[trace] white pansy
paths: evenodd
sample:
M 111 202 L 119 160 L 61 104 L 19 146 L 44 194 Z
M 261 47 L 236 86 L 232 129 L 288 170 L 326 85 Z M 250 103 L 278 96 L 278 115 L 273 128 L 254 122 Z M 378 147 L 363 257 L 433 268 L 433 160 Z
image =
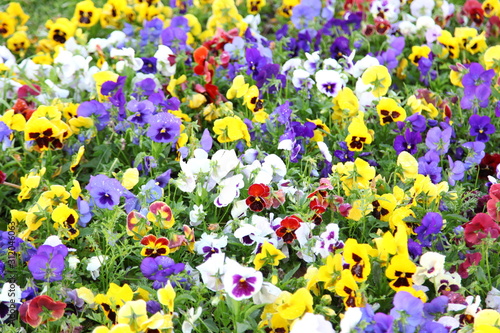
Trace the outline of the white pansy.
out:
M 312 88 L 314 84 L 314 79 L 313 81 L 310 77 L 311 74 L 307 71 L 303 69 L 296 69 L 293 71 L 292 78 L 292 83 L 295 88 L 300 89 L 305 88 L 308 90 Z
M 307 72 L 308 72 L 312 75 L 316 72 L 319 63 L 321 59 L 319 53 L 319 51 L 318 51 L 311 53 L 312 54 L 306 52 L 305 54 L 307 59 L 304 63 L 304 67 Z
M 305 332 L 312 333 L 335 333 L 332 324 L 327 320 L 326 320 L 324 316 L 320 314 L 314 314 L 307 311 L 302 317 L 294 321 L 291 327 L 290 333 L 301 333 Z
M 435 6 L 435 4 L 434 0 L 414 0 L 410 5 L 410 11 L 412 15 L 418 18 L 418 17 L 425 16 L 432 16 L 432 12 Z
M 316 85 L 319 91 L 329 97 L 335 97 L 338 93 L 345 85 L 345 81 L 341 75 L 337 72 L 333 70 L 319 70 L 315 75 Z
M 164 45 L 159 45 L 157 50 L 154 56 L 157 60 L 157 70 L 163 75 L 168 77 L 173 76 L 176 72 L 176 57 L 172 50 L 168 46 Z
M 214 204 L 218 207 L 223 207 L 227 206 L 232 203 L 234 199 L 238 198 L 240 194 L 240 190 L 244 185 L 243 174 L 238 174 L 231 177 L 225 179 L 220 182 L 219 187 L 220 191 L 218 197 L 214 200 Z
M 98 256 L 94 256 L 90 258 L 89 257 L 88 263 L 86 268 L 90 273 L 93 279 L 96 280 L 100 275 L 100 268 L 104 262 L 108 259 L 108 256 L 100 255 Z
M 194 205 L 192 210 L 190 211 L 189 215 L 190 221 L 190 225 L 193 226 L 198 226 L 203 221 L 206 216 L 206 212 L 204 212 L 202 203 L 200 206 Z

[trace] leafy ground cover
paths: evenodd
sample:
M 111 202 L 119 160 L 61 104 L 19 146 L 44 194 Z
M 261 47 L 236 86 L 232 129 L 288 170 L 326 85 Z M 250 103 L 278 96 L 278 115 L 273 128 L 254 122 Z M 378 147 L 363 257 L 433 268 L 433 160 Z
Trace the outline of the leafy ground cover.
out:
M 500 4 L 498 0 L 455 2 L 427 0 L 400 1 L 260 0 L 135 1 L 117 0 L 85 2 L 13 2 L 2 6 L 0 14 L 0 139 L 2 146 L 0 153 L 0 320 L 3 332 L 500 332 L 500 245 L 500 174 L 499 129 L 500 105 Z

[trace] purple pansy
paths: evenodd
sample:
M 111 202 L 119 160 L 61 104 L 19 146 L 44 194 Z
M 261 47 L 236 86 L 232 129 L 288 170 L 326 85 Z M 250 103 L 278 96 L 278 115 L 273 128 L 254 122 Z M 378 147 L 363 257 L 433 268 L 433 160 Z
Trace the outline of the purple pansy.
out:
M 154 57 L 143 57 L 141 58 L 143 61 L 143 65 L 141 69 L 140 68 L 140 72 L 147 74 L 155 74 L 157 71 L 157 59 Z
M 495 131 L 495 126 L 490 123 L 490 117 L 486 116 L 480 116 L 474 113 L 469 119 L 469 123 L 471 127 L 469 133 L 472 137 L 473 135 L 477 141 L 484 142 L 489 142 L 489 134 L 493 134 Z
M 415 156 L 418 150 L 417 145 L 422 142 L 422 138 L 420 132 L 412 132 L 408 127 L 403 135 L 396 136 L 393 147 L 398 155 L 403 151 L 406 151 Z
M 180 130 L 181 120 L 172 114 L 167 112 L 161 112 L 151 117 L 149 122 L 150 126 L 147 132 L 147 136 L 152 140 L 156 142 L 169 143 L 174 143 L 177 139 L 180 134 Z
M 447 129 L 442 130 L 438 127 L 434 127 L 429 130 L 427 134 L 426 140 L 425 142 L 428 148 L 435 151 L 440 155 L 444 154 L 448 151 L 452 134 L 452 127 L 445 128 Z
M 140 266 L 141 271 L 144 276 L 150 280 L 154 281 L 153 286 L 156 290 L 164 287 L 169 280 L 174 287 L 176 284 L 176 279 L 173 279 L 172 275 L 177 275 L 185 269 L 185 263 L 177 263 L 171 258 L 167 256 L 159 256 L 155 258 L 149 257 L 144 258 Z
M 87 101 L 80 104 L 77 110 L 77 115 L 80 117 L 90 117 L 95 118 L 95 126 L 99 131 L 104 129 L 110 120 L 110 115 L 103 104 L 95 100 Z
M 462 77 L 462 84 L 464 87 L 464 96 L 461 100 L 460 105 L 462 109 L 471 109 L 473 106 L 475 101 L 477 101 L 480 107 L 484 108 L 488 106 L 489 98 L 491 94 L 491 81 L 495 75 L 495 71 L 492 69 L 486 71 L 480 63 L 472 63 L 468 68 L 469 72 Z
M 107 176 L 101 174 L 99 175 L 90 177 L 89 183 L 86 187 L 90 194 L 92 198 L 92 203 L 98 207 L 103 209 L 107 209 L 111 210 L 120 203 L 120 197 L 124 194 L 126 190 L 117 179 L 107 177 Z
M 147 100 L 140 101 L 132 100 L 127 103 L 127 109 L 134 114 L 128 117 L 128 119 L 131 122 L 137 125 L 142 126 L 146 124 L 155 110 L 155 106 L 151 101 Z
M 57 246 L 43 245 L 39 247 L 36 254 L 32 257 L 28 263 L 28 267 L 33 276 L 34 279 L 49 282 L 58 281 L 62 280 L 62 273 L 65 267 L 65 263 L 64 260 L 68 253 L 68 248 L 62 244 Z
M 457 161 L 453 162 L 452 158 L 448 155 L 449 168 L 449 172 L 448 183 L 452 186 L 456 185 L 456 181 L 460 181 L 464 178 L 464 174 L 466 170 L 466 168 L 463 162 L 459 161 Z
M 443 225 L 443 220 L 442 216 L 438 213 L 432 212 L 428 212 L 423 218 L 420 226 L 418 226 L 415 230 L 418 239 L 422 245 L 422 246 L 429 247 L 431 246 L 431 242 L 436 238 L 435 234 L 439 233 Z
M 236 300 L 241 300 L 250 298 L 261 289 L 263 281 L 262 273 L 250 267 L 245 267 L 236 263 L 230 266 L 224 274 L 223 281 L 224 288 L 230 297 Z

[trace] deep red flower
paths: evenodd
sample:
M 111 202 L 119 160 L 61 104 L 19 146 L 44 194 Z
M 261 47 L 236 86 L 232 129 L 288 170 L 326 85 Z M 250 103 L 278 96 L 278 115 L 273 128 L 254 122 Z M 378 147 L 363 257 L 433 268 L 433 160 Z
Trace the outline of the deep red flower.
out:
M 26 323 L 35 328 L 41 324 L 47 321 L 54 321 L 62 317 L 64 313 L 64 309 L 67 307 L 66 303 L 62 302 L 55 301 L 50 297 L 46 295 L 42 295 L 34 298 L 25 302 L 21 305 L 19 309 L 21 320 Z M 51 311 L 50 312 L 50 317 L 46 318 L 42 318 L 41 314 L 47 310 Z
M 469 275 L 468 271 L 469 267 L 474 266 L 472 265 L 477 266 L 480 262 L 482 258 L 481 252 L 478 252 L 474 253 L 466 254 L 466 258 L 464 262 L 460 264 L 458 270 L 458 274 L 464 279 L 468 277 Z
M 482 7 L 481 3 L 476 0 L 467 0 L 463 7 L 463 10 L 472 21 L 478 25 L 482 24 L 483 20 L 484 20 L 484 11 Z
M 481 243 L 482 239 L 488 237 L 494 238 L 498 238 L 500 234 L 500 227 L 488 214 L 484 213 L 478 213 L 472 220 L 464 225 L 464 236 L 468 246 L 472 246 Z
M 497 167 L 500 163 L 500 154 L 492 154 L 486 153 L 479 165 L 479 177 L 486 180 L 487 176 L 494 176 L 496 173 L 496 169 Z
M 324 213 L 329 205 L 328 201 L 324 198 L 320 196 L 317 196 L 311 200 L 309 204 L 310 209 L 314 211 L 315 213 L 320 214 Z
M 300 218 L 294 215 L 286 217 L 281 221 L 280 226 L 276 231 L 277 236 L 283 239 L 284 242 L 288 244 L 292 243 L 297 237 L 295 233 L 296 230 L 301 226 L 301 222 L 303 222 Z
M 246 204 L 248 205 L 249 209 L 255 212 L 259 212 L 266 208 L 266 200 L 270 195 L 270 189 L 268 185 L 262 184 L 254 184 L 249 187 L 248 192 L 249 196 L 246 200 Z
M 0 169 L 0 184 L 4 183 L 6 179 L 6 174 L 2 171 Z
M 375 29 L 377 33 L 381 35 L 385 35 L 387 31 L 391 28 L 391 25 L 389 21 L 383 18 L 377 17 L 374 19 L 375 25 Z
M 24 85 L 19 88 L 17 94 L 18 94 L 18 98 L 23 99 L 25 100 L 31 96 L 36 96 L 40 95 L 41 91 L 41 87 L 38 85 L 35 84 L 31 85 Z

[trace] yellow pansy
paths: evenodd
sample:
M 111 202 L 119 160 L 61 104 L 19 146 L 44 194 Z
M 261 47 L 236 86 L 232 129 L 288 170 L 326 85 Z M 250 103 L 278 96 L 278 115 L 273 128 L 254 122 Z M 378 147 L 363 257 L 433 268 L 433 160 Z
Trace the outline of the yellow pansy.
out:
M 401 287 L 413 287 L 413 282 L 412 277 L 416 270 L 416 264 L 411 261 L 408 256 L 399 254 L 394 256 L 391 260 L 389 265 L 386 270 L 386 277 L 391 280 L 390 285 L 395 291 L 399 291 Z
M 460 44 L 457 38 L 453 37 L 449 31 L 445 30 L 443 30 L 441 35 L 437 38 L 437 41 L 443 46 L 443 50 L 439 56 L 440 58 L 444 58 L 448 57 L 454 59 L 458 58 L 459 57 L 460 49 Z
M 26 24 L 30 17 L 29 15 L 25 14 L 21 6 L 18 2 L 10 2 L 7 8 L 6 7 L 6 12 L 10 17 L 16 21 L 15 25 L 19 27 L 19 26 L 23 26 Z
M 473 28 L 469 27 L 457 27 L 454 32 L 454 36 L 459 42 L 461 49 L 466 49 L 466 47 L 469 41 L 473 38 L 477 36 L 477 30 Z
M 117 314 L 117 322 L 120 324 L 125 324 L 129 326 L 133 332 L 137 332 L 145 321 L 148 319 L 146 306 L 146 302 L 143 300 L 138 300 L 136 301 L 130 301 L 126 302 L 123 306 L 121 306 Z
M 256 270 L 260 270 L 264 265 L 268 265 L 277 266 L 282 259 L 286 258 L 282 251 L 281 251 L 268 242 L 264 242 L 261 248 L 261 252 L 256 255 L 253 262 Z
M 354 151 L 362 151 L 365 144 L 371 144 L 372 140 L 373 140 L 372 136 L 369 132 L 364 120 L 364 112 L 359 112 L 357 116 L 352 119 L 351 123 L 348 128 L 348 135 L 345 140 L 346 143 L 349 150 Z
M 217 119 L 214 123 L 214 132 L 217 136 L 217 138 L 220 143 L 231 142 L 243 139 L 246 141 L 248 146 L 250 146 L 250 137 L 247 126 L 240 118 L 236 116 L 226 117 L 221 119 Z
M 246 2 L 247 6 L 247 10 L 249 14 L 255 15 L 259 13 L 263 6 L 264 7 L 266 4 L 266 0 L 247 0 Z
M 482 4 L 482 9 L 483 7 L 485 17 L 490 18 L 488 17 L 496 16 L 500 16 L 500 1 L 498 0 L 485 0 Z
M 72 21 L 76 23 L 78 27 L 91 27 L 95 25 L 99 22 L 101 12 L 100 8 L 95 7 L 94 3 L 90 0 L 85 0 L 76 4 L 75 9 L 73 16 Z
M 171 284 L 169 280 L 166 286 L 157 290 L 157 292 L 158 300 L 162 305 L 168 306 L 167 307 L 170 313 L 173 313 L 174 309 L 174 302 L 176 295 L 176 293 Z
M 485 51 L 487 48 L 485 33 L 484 30 L 481 34 L 471 39 L 467 44 L 466 49 L 469 53 L 474 54 Z
M 359 287 L 356 282 L 352 274 L 351 270 L 346 269 L 341 272 L 341 278 L 335 286 L 335 290 L 338 295 L 344 298 L 344 305 L 347 307 L 358 307 L 362 306 L 362 301 L 361 297 L 358 293 Z
M 496 73 L 500 73 L 500 45 L 497 45 L 490 47 L 484 52 L 483 56 L 483 60 L 485 67 L 487 70 L 492 69 L 494 69 Z
M 55 45 L 60 44 L 60 45 L 65 44 L 68 39 L 74 36 L 76 29 L 76 24 L 72 22 L 66 18 L 58 18 L 55 22 L 48 20 L 45 25 L 49 30 L 47 38 L 55 43 Z
M 385 95 L 388 91 L 392 83 L 392 79 L 387 68 L 382 65 L 376 65 L 366 69 L 361 78 L 363 83 L 366 85 L 371 85 L 372 87 L 371 93 L 376 97 L 379 98 Z
M 23 57 L 26 51 L 31 45 L 31 43 L 26 32 L 24 31 L 16 31 L 7 41 L 7 45 L 8 49 L 15 53 L 19 53 L 21 57 Z
M 0 12 L 0 35 L 5 38 L 9 36 L 15 32 L 16 22 L 17 21 L 8 14 L 4 12 Z
M 344 87 L 333 99 L 333 107 L 332 120 L 341 122 L 346 120 L 356 115 L 359 109 L 359 101 L 357 97 L 352 90 L 348 87 Z
M 413 179 L 417 177 L 418 171 L 418 162 L 413 155 L 406 151 L 402 151 L 398 156 L 397 161 L 397 165 L 402 168 L 403 174 L 402 180 Z
M 412 52 L 409 57 L 408 57 L 413 64 L 417 66 L 418 66 L 419 61 L 422 57 L 425 58 L 429 58 L 429 54 L 431 53 L 431 49 L 426 45 L 422 45 L 424 46 L 412 46 Z
M 377 105 L 377 112 L 379 115 L 380 124 L 383 126 L 390 123 L 394 122 L 403 121 L 406 119 L 406 111 L 401 107 L 399 105 L 394 99 L 390 98 L 382 98 Z
M 306 312 L 313 312 L 313 300 L 312 296 L 309 291 L 305 288 L 300 288 L 293 294 L 290 297 L 286 302 L 282 304 L 277 308 L 279 315 L 283 318 L 288 320 L 292 320 L 300 317 Z
M 121 183 L 125 188 L 129 190 L 131 189 L 138 183 L 139 179 L 139 172 L 137 168 L 129 168 L 124 172 Z
M 53 211 L 51 217 L 54 222 L 54 227 L 64 239 L 71 240 L 75 238 L 79 235 L 79 231 L 76 224 L 78 220 L 78 214 L 75 210 L 70 208 L 65 204 L 59 204 Z
M 240 98 L 246 95 L 249 89 L 249 84 L 245 82 L 244 76 L 242 75 L 237 75 L 233 80 L 232 85 L 227 92 L 225 96 L 229 99 L 237 98 Z M 257 92 L 258 94 L 258 89 Z

